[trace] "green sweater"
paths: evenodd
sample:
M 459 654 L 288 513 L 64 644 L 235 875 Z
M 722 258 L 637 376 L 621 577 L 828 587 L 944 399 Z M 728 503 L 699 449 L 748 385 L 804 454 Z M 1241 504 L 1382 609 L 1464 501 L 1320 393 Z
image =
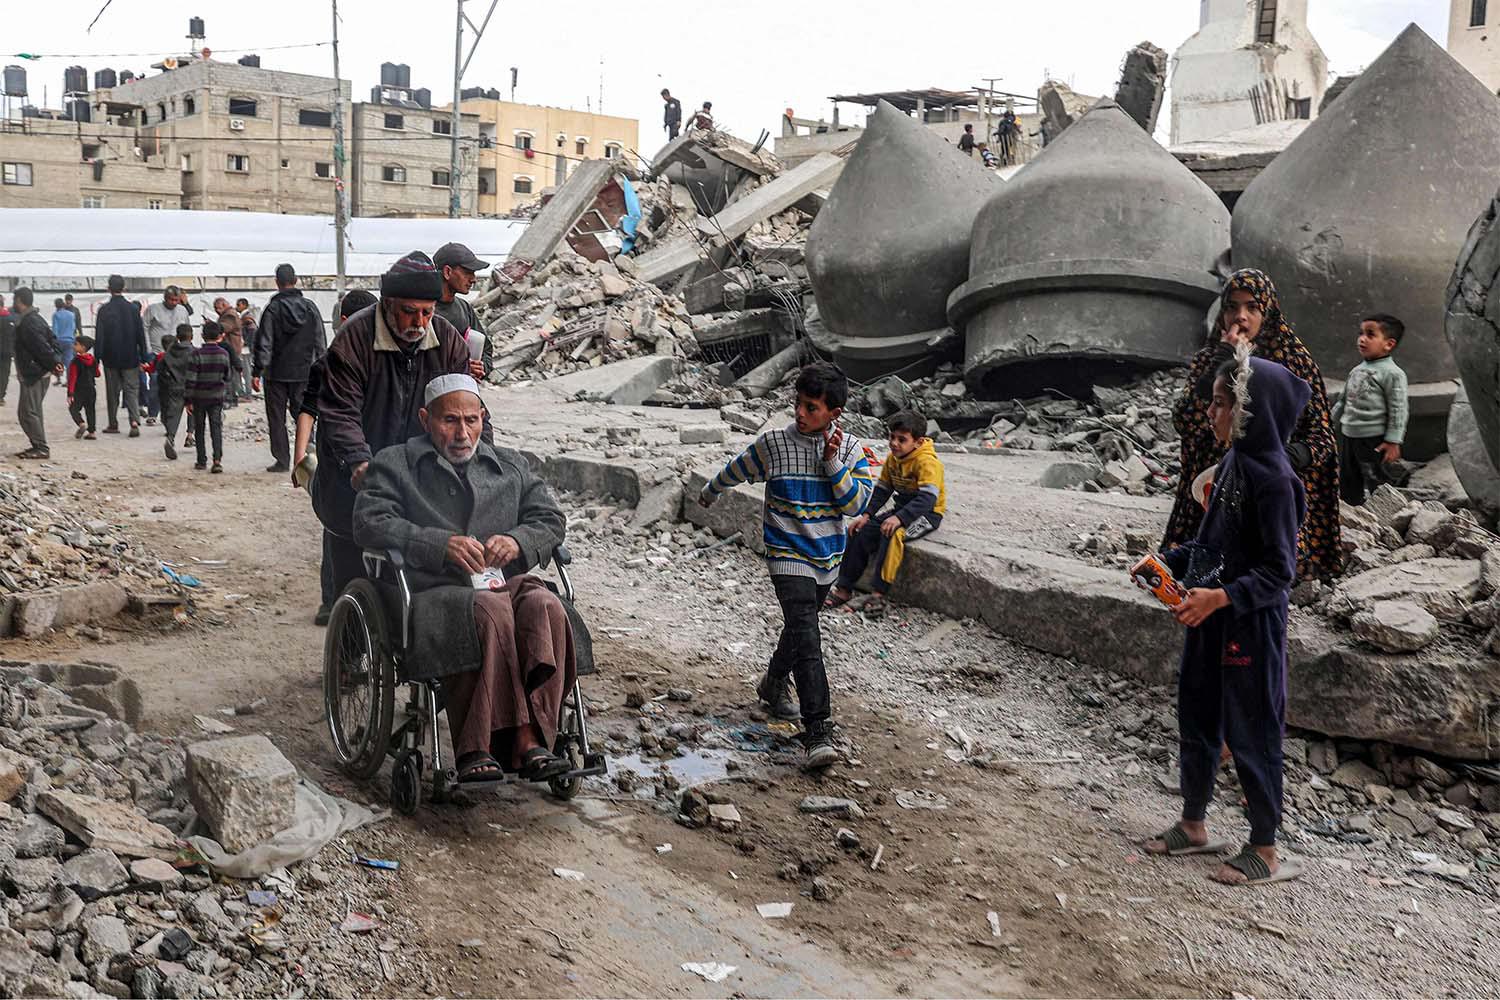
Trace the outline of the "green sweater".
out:
M 1408 419 L 1407 376 L 1390 356 L 1376 360 L 1363 362 L 1351 371 L 1342 394 L 1332 409 L 1332 419 L 1344 436 L 1351 438 L 1380 438 L 1384 441 L 1399 444 L 1404 440 Z

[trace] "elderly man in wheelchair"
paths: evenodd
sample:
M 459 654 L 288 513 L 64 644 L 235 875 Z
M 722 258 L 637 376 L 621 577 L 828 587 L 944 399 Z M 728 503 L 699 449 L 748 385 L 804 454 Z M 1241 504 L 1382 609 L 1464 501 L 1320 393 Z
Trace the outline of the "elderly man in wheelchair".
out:
M 395 756 L 391 798 L 401 811 L 412 812 L 420 795 L 421 748 L 430 730 L 434 773 L 433 798 L 442 799 L 449 787 L 504 781 L 507 772 L 550 785 L 563 798 L 574 794 L 583 775 L 604 772 L 602 755 L 590 753 L 577 672 L 593 664 L 586 631 L 571 606 L 562 511 L 548 488 L 518 453 L 481 442 L 483 410 L 476 382 L 465 374 L 435 377 L 426 387 L 419 418 L 426 433 L 381 451 L 371 463 L 354 506 L 353 529 L 372 579 L 355 580 L 334 605 L 325 646 L 325 686 L 330 732 L 346 770 L 363 777 L 373 776 L 387 753 Z M 437 725 L 439 707 L 447 710 L 454 751 L 454 769 L 443 768 Z M 395 683 L 413 684 L 404 724 L 392 730 Z M 555 558 L 565 594 L 527 571 L 544 567 Z

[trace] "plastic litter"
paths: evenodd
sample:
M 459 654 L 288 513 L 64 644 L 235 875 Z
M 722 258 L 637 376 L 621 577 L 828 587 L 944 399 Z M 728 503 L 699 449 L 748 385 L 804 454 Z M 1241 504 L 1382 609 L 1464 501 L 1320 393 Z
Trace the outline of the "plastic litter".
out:
M 695 974 L 707 981 L 713 983 L 720 983 L 737 970 L 737 967 L 718 962 L 688 962 L 680 964 L 683 971 Z
M 218 873 L 236 878 L 253 878 L 313 857 L 331 840 L 344 833 L 386 818 L 390 812 L 383 810 L 378 812 L 330 795 L 303 777 L 297 784 L 294 823 L 259 845 L 239 854 L 231 854 L 210 837 L 196 836 L 187 839 L 202 860 Z
M 783 918 L 789 916 L 793 908 L 794 904 L 790 902 L 759 903 L 756 909 L 762 918 L 768 919 Z
M 185 573 L 179 573 L 163 562 L 161 568 L 163 573 L 170 581 L 189 588 L 195 588 L 201 586 L 201 581 L 189 574 Z

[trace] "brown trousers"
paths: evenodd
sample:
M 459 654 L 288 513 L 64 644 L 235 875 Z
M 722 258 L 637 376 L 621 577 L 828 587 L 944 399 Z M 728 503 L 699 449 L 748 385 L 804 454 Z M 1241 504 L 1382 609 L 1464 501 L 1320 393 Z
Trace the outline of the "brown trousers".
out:
M 536 577 L 525 575 L 511 578 L 503 590 L 478 593 L 475 599 L 475 619 L 482 656 L 482 668 L 444 679 L 446 709 L 457 758 L 472 752 L 489 752 L 503 762 L 512 756 L 510 742 L 495 739 L 500 732 L 534 724 L 543 745 L 550 750 L 554 748 L 563 700 L 574 684 L 576 672 L 573 638 L 563 603 Z

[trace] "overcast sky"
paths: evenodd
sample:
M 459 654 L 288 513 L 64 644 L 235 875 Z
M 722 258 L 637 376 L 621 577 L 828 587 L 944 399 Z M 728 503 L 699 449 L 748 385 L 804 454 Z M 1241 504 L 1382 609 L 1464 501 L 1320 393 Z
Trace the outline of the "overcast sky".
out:
M 763 127 L 776 135 L 781 110 L 790 106 L 799 117 L 830 116 L 828 95 L 927 87 L 967 89 L 997 75 L 997 88 L 1030 95 L 1049 74 L 1091 95 L 1111 93 L 1124 51 L 1144 39 L 1171 51 L 1197 29 L 1199 0 L 1069 0 L 936 0 L 923 4 L 885 0 L 763 0 L 753 5 L 734 0 L 526 3 L 501 0 L 463 82 L 509 92 L 509 66 L 519 67 L 518 101 L 599 110 L 608 113 L 641 119 L 643 152 L 652 153 L 661 138 L 659 89 L 668 85 L 688 108 L 710 99 L 720 123 L 752 141 Z M 34 101 L 44 87 L 56 107 L 66 65 L 143 69 L 162 55 L 185 48 L 188 18 L 203 16 L 215 58 L 235 59 L 243 48 L 261 52 L 263 67 L 332 75 L 329 47 L 272 50 L 271 46 L 326 41 L 331 35 L 330 0 L 197 0 L 113 0 L 90 32 L 86 29 L 106 0 L 6 1 L 0 61 L 19 51 L 50 55 L 27 66 Z M 451 0 L 340 0 L 341 69 L 358 99 L 368 96 L 383 60 L 411 65 L 413 86 L 430 88 L 437 104 L 451 92 L 455 6 Z M 1447 31 L 1447 0 L 1311 0 L 1310 25 L 1336 72 L 1356 71 L 1374 58 L 1413 19 L 1444 45 Z M 470 0 L 466 10 L 478 22 L 490 0 Z

